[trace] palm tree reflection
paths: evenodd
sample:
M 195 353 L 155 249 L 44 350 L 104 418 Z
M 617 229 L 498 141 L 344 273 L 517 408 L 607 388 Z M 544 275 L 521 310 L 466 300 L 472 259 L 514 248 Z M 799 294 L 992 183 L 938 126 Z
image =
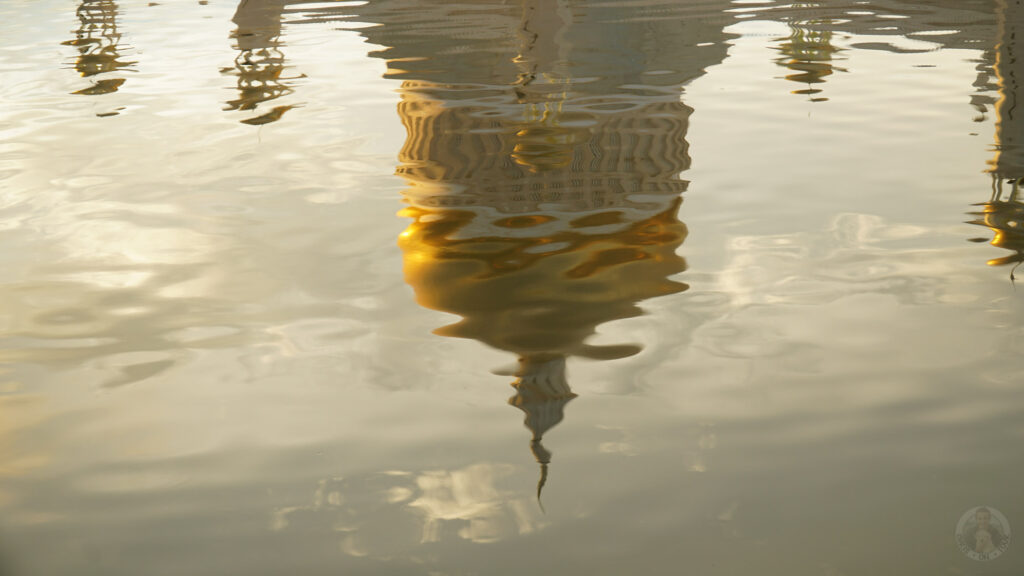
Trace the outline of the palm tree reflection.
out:
M 439 335 L 474 339 L 519 357 L 510 404 L 522 410 L 532 435 L 530 448 L 541 467 L 538 495 L 546 480 L 551 454 L 542 444 L 543 435 L 563 419 L 565 405 L 575 397 L 566 378 L 566 359 L 573 356 L 607 360 L 635 355 L 642 348 L 634 344 L 591 345 L 587 341 L 602 323 L 641 315 L 640 301 L 685 290 L 687 286 L 671 278 L 686 269 L 685 260 L 676 253 L 688 232 L 677 216 L 686 182 L 678 177 L 690 164 L 685 137 L 690 109 L 679 101 L 680 75 L 652 76 L 663 83 L 628 92 L 604 77 L 613 70 L 573 68 L 573 51 L 596 51 L 596 46 L 573 46 L 565 37 L 579 19 L 565 3 L 526 2 L 518 54 L 513 59 L 519 72 L 501 93 L 482 92 L 475 86 L 460 89 L 450 84 L 411 79 L 403 82 L 398 112 L 408 133 L 398 172 L 408 183 L 401 215 L 413 220 L 399 238 L 406 278 L 421 306 L 462 316 L 460 321 L 436 330 Z M 656 39 L 638 29 L 634 35 L 624 32 L 611 41 L 634 42 L 656 51 Z M 577 36 L 609 41 L 598 34 Z M 647 53 L 651 67 L 658 59 Z M 644 70 L 626 71 L 639 77 Z
M 73 46 L 79 51 L 74 66 L 81 76 L 92 79 L 96 77 L 91 86 L 74 92 L 72 94 L 91 95 L 100 95 L 116 92 L 126 79 L 118 77 L 110 77 L 111 74 L 130 68 L 135 62 L 121 60 L 120 48 L 121 36 L 117 21 L 119 10 L 117 3 L 111 0 L 82 0 L 76 11 L 79 22 L 74 39 L 63 42 L 64 45 Z

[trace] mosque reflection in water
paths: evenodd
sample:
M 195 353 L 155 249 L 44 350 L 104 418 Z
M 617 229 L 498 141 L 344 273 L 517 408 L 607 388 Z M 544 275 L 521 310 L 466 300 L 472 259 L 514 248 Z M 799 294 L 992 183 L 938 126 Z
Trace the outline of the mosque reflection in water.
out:
M 1024 9 L 1019 2 L 1000 2 L 998 13 L 998 32 L 993 67 L 998 83 L 998 99 L 995 105 L 996 124 L 995 143 L 995 156 L 990 162 L 992 190 L 988 201 L 979 204 L 980 210 L 971 213 L 977 218 L 970 223 L 988 227 L 994 234 L 989 244 L 1014 253 L 989 260 L 988 264 L 994 266 L 1010 264 L 1018 265 L 1024 261 L 1024 200 L 1021 196 L 1021 188 L 1024 184 L 1024 112 L 1020 109 L 1021 83 L 1024 79 L 1024 56 L 1019 45 L 1012 41 L 1024 31 Z M 1011 280 L 1015 276 L 1011 270 Z
M 473 339 L 519 357 L 510 403 L 525 413 L 525 423 L 532 433 L 530 447 L 541 468 L 538 497 L 546 479 L 551 453 L 541 444 L 543 435 L 562 420 L 566 404 L 575 397 L 565 373 L 568 357 L 608 360 L 632 356 L 642 349 L 636 344 L 591 345 L 587 341 L 602 323 L 641 315 L 640 301 L 683 291 L 688 287 L 674 278 L 687 267 L 678 252 L 688 232 L 677 216 L 687 182 L 679 177 L 690 165 L 685 137 L 691 109 L 680 101 L 680 87 L 724 55 L 721 28 L 691 26 L 680 31 L 680 22 L 604 23 L 602 10 L 583 11 L 575 3 L 530 1 L 507 24 L 517 40 L 503 56 L 494 49 L 443 50 L 444 35 L 426 39 L 384 27 L 364 31 L 372 41 L 390 45 L 388 76 L 401 80 L 399 115 L 407 131 L 397 173 L 407 182 L 401 215 L 413 220 L 397 241 L 403 253 L 405 278 L 421 306 L 462 316 L 459 322 L 435 330 L 438 335 Z M 443 55 L 428 68 L 417 69 L 416 50 Z M 711 40 L 715 46 L 695 47 Z
M 116 73 L 129 69 L 135 62 L 122 60 L 120 44 L 122 37 L 118 24 L 119 8 L 117 3 L 111 0 L 82 0 L 75 12 L 79 22 L 74 39 L 63 42 L 64 45 L 75 47 L 78 53 L 74 65 L 75 70 L 83 77 L 92 80 L 91 86 L 72 92 L 83 95 L 100 95 L 116 92 L 126 81 Z

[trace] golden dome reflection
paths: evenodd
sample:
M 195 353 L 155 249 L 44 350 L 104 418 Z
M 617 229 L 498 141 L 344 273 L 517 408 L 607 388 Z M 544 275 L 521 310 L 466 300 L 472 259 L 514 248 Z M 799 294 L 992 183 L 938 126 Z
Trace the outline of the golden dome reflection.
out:
M 701 31 L 685 45 L 669 29 L 646 22 L 598 21 L 574 2 L 523 2 L 517 45 L 491 66 L 432 66 L 422 73 L 389 68 L 388 77 L 402 77 L 398 113 L 407 132 L 397 172 L 407 183 L 401 216 L 412 220 L 397 242 L 403 253 L 405 278 L 421 306 L 461 316 L 461 320 L 435 330 L 438 335 L 472 339 L 519 357 L 510 404 L 522 410 L 531 433 L 530 449 L 541 468 L 537 497 L 546 482 L 551 453 L 542 444 L 543 435 L 563 419 L 565 405 L 575 397 L 565 374 L 568 357 L 612 360 L 637 354 L 642 346 L 627 342 L 595 346 L 587 341 L 601 324 L 641 315 L 640 301 L 687 290 L 687 285 L 673 278 L 687 268 L 678 251 L 688 233 L 678 214 L 687 182 L 679 177 L 691 165 L 685 138 L 691 109 L 680 101 L 680 87 L 716 61 L 705 62 L 688 76 L 674 67 L 683 62 L 692 67 L 699 36 L 721 37 L 721 28 Z M 610 79 L 606 54 L 637 54 Z M 477 82 L 461 79 L 462 69 L 469 70 Z M 389 65 L 407 66 L 409 55 Z M 701 56 L 725 56 L 712 49 Z

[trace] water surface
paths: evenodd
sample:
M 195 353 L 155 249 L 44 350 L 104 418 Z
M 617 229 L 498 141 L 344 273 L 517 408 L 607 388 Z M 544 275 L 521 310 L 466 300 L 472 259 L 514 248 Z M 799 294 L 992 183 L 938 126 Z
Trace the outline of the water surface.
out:
M 12 0 L 1 4 L 0 82 L 0 292 L 0 573 L 13 575 L 442 574 L 1019 574 L 1024 568 L 1019 541 L 991 561 L 973 561 L 958 549 L 954 533 L 964 511 L 990 505 L 1024 531 L 1019 447 L 1024 437 L 1024 310 L 1014 268 L 1024 260 L 1024 123 L 1020 110 L 1024 8 L 1018 0 L 822 2 L 724 1 L 413 2 Z

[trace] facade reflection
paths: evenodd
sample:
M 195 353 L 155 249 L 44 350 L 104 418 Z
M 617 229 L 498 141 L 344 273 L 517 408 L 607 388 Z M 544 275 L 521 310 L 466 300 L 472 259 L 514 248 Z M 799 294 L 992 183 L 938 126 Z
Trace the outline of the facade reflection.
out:
M 236 55 L 233 68 L 225 68 L 224 72 L 237 76 L 238 97 L 227 102 L 226 111 L 254 111 L 263 103 L 270 102 L 292 93 L 294 89 L 289 81 L 296 79 L 284 76 L 287 67 L 282 47 L 282 18 L 287 2 L 283 0 L 241 0 L 232 19 L 237 28 L 231 36 L 235 43 Z M 254 117 L 241 120 L 242 123 L 260 125 L 278 120 L 295 105 L 285 105 L 275 107 Z
M 998 31 L 993 68 L 998 84 L 998 98 L 995 105 L 996 122 L 995 139 L 995 157 L 988 163 L 992 179 L 992 190 L 988 201 L 978 205 L 982 208 L 973 214 L 978 217 L 970 223 L 988 227 L 994 234 L 990 244 L 1013 253 L 1009 255 L 988 260 L 988 264 L 993 266 L 1024 263 L 1024 200 L 1020 194 L 1024 179 L 1024 114 L 1019 108 L 1024 78 L 1024 56 L 1016 39 L 1024 30 L 1024 9 L 1020 2 L 1001 0 L 997 3 Z
M 945 0 L 930 0 L 926 2 L 903 0 L 876 0 L 868 4 L 857 5 L 849 2 L 798 2 L 780 5 L 769 4 L 753 9 L 753 13 L 763 12 L 768 19 L 779 19 L 797 28 L 802 27 L 828 33 L 831 38 L 841 34 L 849 34 L 854 42 L 852 46 L 859 49 L 909 53 L 932 51 L 934 47 L 907 45 L 906 40 L 919 40 L 948 49 L 983 50 L 989 46 L 996 23 L 995 6 L 1002 0 L 967 0 L 956 2 Z M 811 39 L 815 44 L 821 40 Z
M 602 323 L 641 315 L 640 301 L 683 291 L 688 286 L 672 278 L 687 267 L 677 252 L 688 232 L 677 216 L 687 182 L 679 177 L 690 165 L 685 137 L 691 109 L 680 101 L 680 87 L 726 56 L 722 21 L 656 18 L 662 4 L 631 12 L 625 8 L 584 8 L 581 3 L 528 1 L 512 6 L 495 2 L 484 7 L 417 7 L 413 13 L 397 11 L 397 3 L 365 19 L 384 23 L 359 30 L 373 42 L 387 47 L 388 77 L 402 80 L 398 113 L 407 132 L 397 173 L 407 182 L 401 215 L 413 220 L 399 238 L 407 281 L 421 306 L 462 316 L 459 322 L 435 330 L 440 335 L 473 339 L 519 357 L 510 403 L 524 412 L 532 452 L 541 467 L 538 497 L 546 479 L 551 454 L 542 443 L 543 435 L 563 419 L 565 406 L 575 397 L 566 377 L 566 360 L 572 356 L 606 360 L 635 355 L 641 347 L 631 343 L 596 345 L 588 342 Z M 454 39 L 443 24 L 449 10 L 465 20 L 475 18 L 474 9 L 489 29 Z
M 116 92 L 125 81 L 124 77 L 118 77 L 117 73 L 129 69 L 135 62 L 123 60 L 120 52 L 122 35 L 118 25 L 120 10 L 118 4 L 111 0 L 82 0 L 76 11 L 79 25 L 74 38 L 62 44 L 76 47 L 78 54 L 73 67 L 83 77 L 88 78 L 93 82 L 91 86 L 73 92 L 73 94 L 90 95 L 100 95 Z

